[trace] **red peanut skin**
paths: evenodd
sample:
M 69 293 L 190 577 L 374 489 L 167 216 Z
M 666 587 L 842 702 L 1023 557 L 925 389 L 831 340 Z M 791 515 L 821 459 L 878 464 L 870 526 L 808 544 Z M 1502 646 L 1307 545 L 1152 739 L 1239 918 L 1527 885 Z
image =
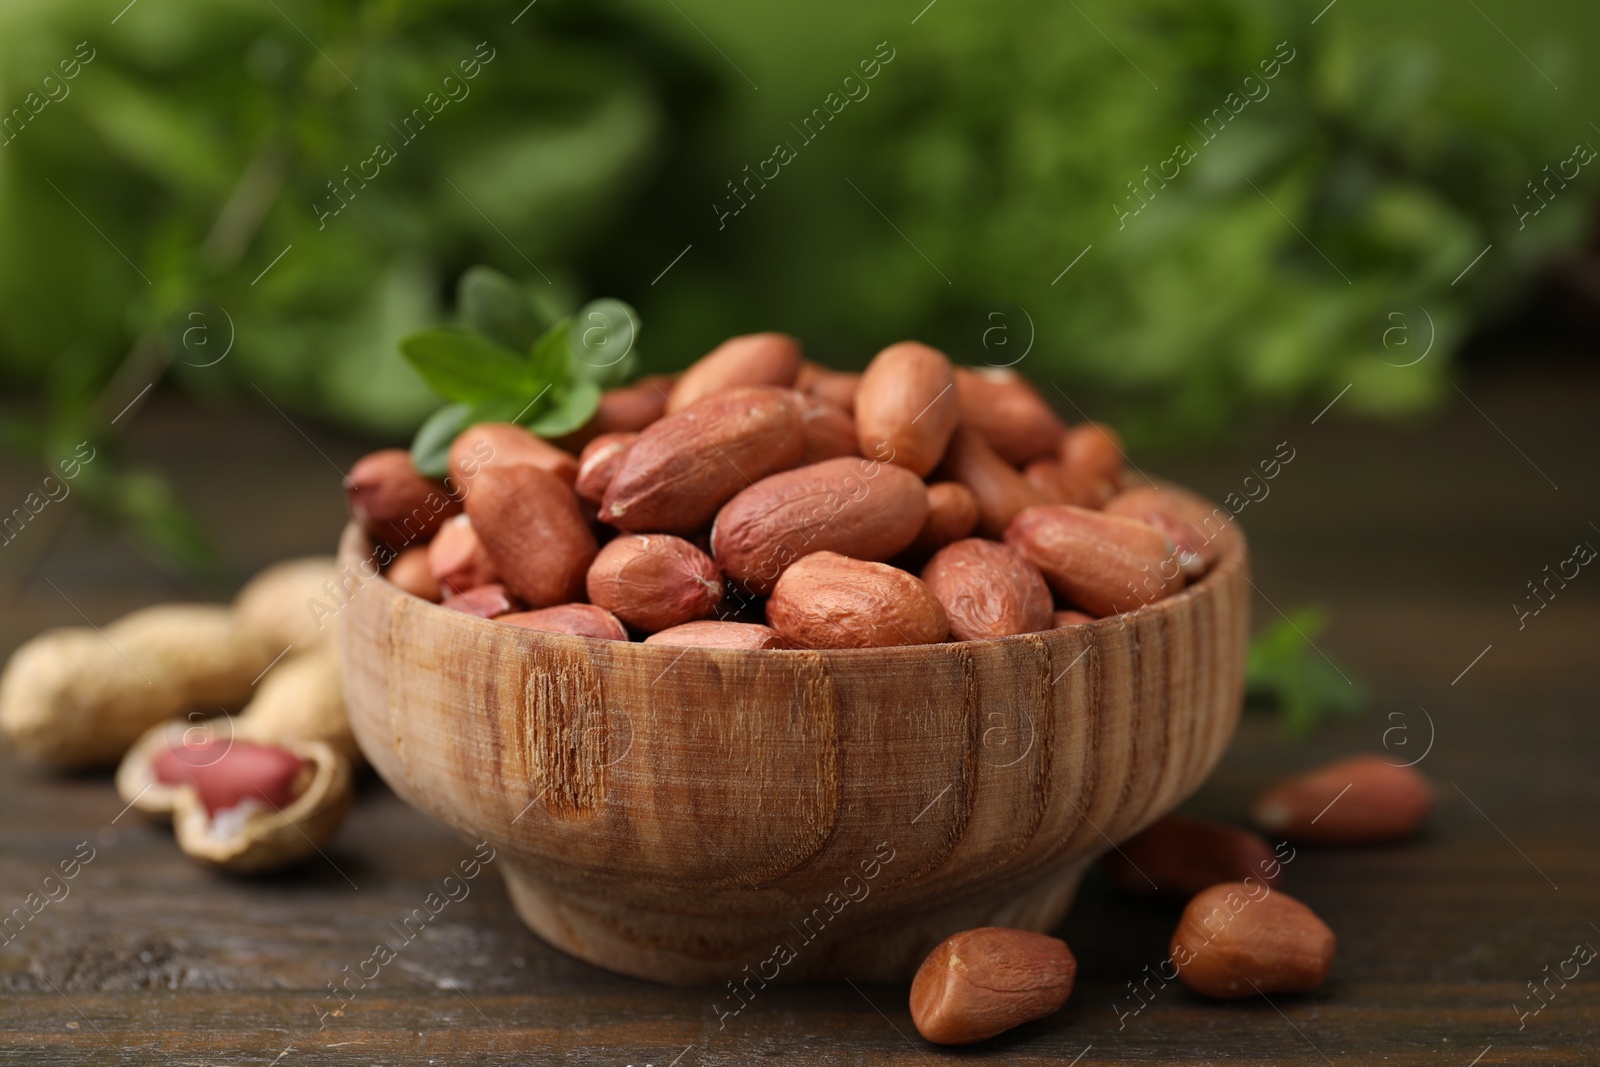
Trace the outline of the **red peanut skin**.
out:
M 905 571 L 887 564 L 851 559 L 833 552 L 816 552 L 799 560 L 780 578 L 767 605 L 768 624 L 797 648 L 857 648 L 940 643 L 949 636 L 949 623 L 943 607 L 919 579 Z
M 352 515 L 363 531 L 370 537 L 397 547 L 427 541 L 447 518 L 461 511 L 461 502 L 449 492 L 443 483 L 424 477 L 412 465 L 409 453 L 400 449 L 386 449 L 368 455 L 357 461 L 346 477 L 346 495 Z
M 1281 878 L 1282 866 L 1265 840 L 1249 831 L 1213 821 L 1175 814 L 1159 820 L 1103 857 L 1102 864 L 1115 887 L 1128 894 L 1143 897 L 1159 897 L 1186 901 L 1202 890 L 1221 882 L 1241 882 L 1248 878 L 1271 886 Z
M 625 458 L 628 450 L 639 435 L 635 432 L 614 432 L 599 435 L 585 446 L 579 460 L 579 466 L 574 487 L 579 499 L 594 505 L 599 505 L 609 484 Z
M 1058 1012 L 1072 992 L 1077 968 L 1075 957 L 1064 942 L 1037 932 L 986 926 L 955 934 L 935 948 L 914 975 L 910 995 L 912 1020 L 923 1037 L 936 1044 L 961 1045 L 986 1040 L 1027 1022 Z
M 715 612 L 723 596 L 722 577 L 712 559 L 685 539 L 665 534 L 622 534 L 602 548 L 589 570 L 586 582 L 590 602 L 609 611 L 628 626 L 648 634 L 705 618 Z
M 1140 486 L 1123 491 L 1106 503 L 1103 510 L 1107 513 L 1143 521 L 1163 531 L 1179 551 L 1178 559 L 1186 575 L 1194 579 L 1215 564 L 1227 539 L 1239 537 L 1231 513 L 1192 494 L 1171 488 Z
M 1009 464 L 1020 468 L 1035 460 L 1056 454 L 1067 431 L 1061 420 L 1032 386 L 1020 375 L 1009 369 L 980 369 L 956 368 L 955 377 L 962 424 L 982 437 Z
M 757 650 L 770 649 L 784 649 L 792 647 L 782 636 L 768 626 L 757 624 L 728 621 L 705 620 L 687 623 L 664 630 L 645 638 L 643 643 L 676 646 Z
M 952 436 L 941 468 L 943 476 L 965 486 L 976 500 L 979 512 L 978 531 L 985 537 L 999 539 L 1012 519 L 1026 508 L 1051 502 L 1050 496 L 1038 489 L 1007 463 L 980 436 L 962 427 Z
M 603 434 L 619 432 L 638 432 L 662 417 L 666 409 L 667 397 L 676 379 L 675 375 L 645 375 L 630 385 L 604 392 L 594 417 L 579 430 L 553 440 L 561 448 L 574 452 L 580 451 L 590 442 Z
M 595 538 L 580 510 L 574 492 L 559 477 L 531 464 L 517 464 L 503 467 L 485 466 L 467 500 L 467 513 L 505 587 L 531 607 L 540 608 L 583 600 L 585 576 L 599 549 Z
M 905 549 L 921 530 L 927 507 L 927 493 L 922 481 L 906 469 L 859 458 L 839 458 L 772 475 L 741 491 L 719 511 L 711 540 L 713 555 L 727 576 L 758 595 L 766 594 L 795 560 L 815 551 L 832 551 L 861 560 L 886 561 Z
M 1171 940 L 1171 958 L 1181 981 L 1197 993 L 1217 999 L 1236 999 L 1266 994 L 1311 992 L 1321 985 L 1330 969 L 1338 946 L 1335 935 L 1309 907 L 1279 891 L 1242 881 L 1214 885 L 1195 896 L 1186 907 Z
M 837 458 L 859 456 L 856 422 L 847 411 L 833 404 L 802 393 L 797 393 L 801 408 L 804 439 L 802 465 L 809 465 Z
M 622 432 L 639 432 L 662 417 L 667 412 L 667 398 L 675 379 L 670 375 L 651 375 L 640 379 L 632 385 L 608 391 L 603 395 L 595 417 L 591 422 L 597 433 Z
M 1012 548 L 996 542 L 973 538 L 955 542 L 936 553 L 921 573 L 923 581 L 945 609 L 950 622 L 951 638 L 962 641 L 983 640 L 1051 629 L 1053 610 L 1051 593 L 1041 573 Z
M 306 761 L 284 749 L 241 740 L 206 739 L 202 742 L 161 749 L 152 761 L 152 772 L 157 781 L 168 785 L 193 784 L 209 815 L 232 808 L 249 799 L 274 809 L 286 808 L 303 790 Z
M 795 381 L 795 388 L 808 395 L 830 403 L 849 413 L 854 413 L 855 399 L 861 377 L 859 373 L 838 371 L 807 361 L 803 361 Z
M 1357 844 L 1397 841 L 1413 837 L 1425 822 L 1435 802 L 1435 790 L 1427 778 L 1413 768 L 1395 765 L 1373 753 L 1342 759 L 1302 775 L 1285 780 L 1263 793 L 1251 807 L 1252 821 L 1265 832 L 1292 840 L 1310 843 Z
M 1112 497 L 1114 490 L 1112 484 L 1096 477 L 1073 473 L 1059 460 L 1052 458 L 1042 458 L 1029 463 L 1023 473 L 1024 479 L 1049 498 L 1049 503 L 1066 504 L 1096 510 L 1103 508 Z
M 519 609 L 503 584 L 494 583 L 473 588 L 446 597 L 441 603 L 442 607 L 481 618 L 492 619 Z
M 960 419 L 960 405 L 954 389 L 954 370 L 944 353 L 918 342 L 900 342 L 879 352 L 865 370 L 855 396 L 855 417 L 861 454 L 881 456 L 924 477 L 938 465 Z
M 464 493 L 469 494 L 477 477 L 484 469 L 521 464 L 530 464 L 557 476 L 567 485 L 572 485 L 577 473 L 577 460 L 571 454 L 535 435 L 524 427 L 510 423 L 482 423 L 467 428 L 453 441 L 449 454 L 449 466 L 453 477 Z
M 627 641 L 628 635 L 622 623 L 613 615 L 604 609 L 591 604 L 567 604 L 526 612 L 515 612 L 497 616 L 494 621 L 533 630 L 608 640 Z
M 1123 444 L 1115 430 L 1105 424 L 1091 422 L 1072 428 L 1061 441 L 1059 456 L 1069 473 L 1075 477 L 1106 483 L 1113 494 L 1120 486 L 1124 465 Z
M 915 557 L 926 558 L 952 542 L 968 537 L 976 529 L 979 519 L 978 503 L 970 490 L 960 483 L 947 481 L 930 484 L 927 489 L 927 512 L 923 526 L 908 551 Z
M 743 386 L 793 386 L 801 364 L 801 345 L 792 337 L 779 333 L 759 333 L 729 338 L 689 367 L 680 377 L 669 393 L 668 409 L 681 409 L 715 393 Z
M 1053 505 L 1029 508 L 1019 513 L 1005 531 L 1005 541 L 1041 570 L 1054 592 L 1088 613 L 1102 617 L 1132 610 L 1175 594 L 1183 588 L 1183 576 L 1174 557 L 1174 548 L 1164 535 L 1147 524 L 1080 508 Z
M 469 589 L 498 582 L 499 577 L 468 516 L 463 514 L 453 517 L 443 525 L 427 548 L 427 555 L 430 571 L 443 593 L 451 595 L 462 593 Z
M 761 386 L 721 391 L 664 418 L 642 431 L 608 486 L 600 508 L 599 520 L 627 531 L 691 534 L 711 521 L 720 507 L 746 486 L 799 463 L 804 449 L 801 413 L 792 390 Z
M 1054 611 L 1052 619 L 1052 628 L 1063 628 L 1090 623 L 1096 621 L 1094 617 L 1082 611 L 1069 609 Z
M 384 576 L 394 585 L 409 594 L 437 604 L 443 596 L 439 581 L 433 576 L 429 561 L 428 547 L 417 545 L 399 553 L 386 571 Z

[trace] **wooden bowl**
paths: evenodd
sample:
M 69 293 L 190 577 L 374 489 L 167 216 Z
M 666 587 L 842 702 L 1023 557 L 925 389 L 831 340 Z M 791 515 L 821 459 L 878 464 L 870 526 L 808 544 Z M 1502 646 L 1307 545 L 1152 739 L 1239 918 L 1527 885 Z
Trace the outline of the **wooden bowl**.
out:
M 1245 539 L 1229 528 L 1218 565 L 1194 587 L 1135 613 L 1067 629 L 981 642 L 845 651 L 743 651 L 642 645 L 535 632 L 450 611 L 369 579 L 340 612 L 347 702 L 358 741 L 377 772 L 407 802 L 496 852 L 519 916 L 546 941 L 581 959 L 624 974 L 672 983 L 739 982 L 748 991 L 777 979 L 905 980 L 937 942 L 961 929 L 990 924 L 1049 931 L 1063 918 L 1087 863 L 1181 803 L 1206 777 L 1232 736 L 1241 706 L 1250 604 Z M 354 526 L 344 532 L 339 555 L 349 574 L 372 575 L 372 547 Z

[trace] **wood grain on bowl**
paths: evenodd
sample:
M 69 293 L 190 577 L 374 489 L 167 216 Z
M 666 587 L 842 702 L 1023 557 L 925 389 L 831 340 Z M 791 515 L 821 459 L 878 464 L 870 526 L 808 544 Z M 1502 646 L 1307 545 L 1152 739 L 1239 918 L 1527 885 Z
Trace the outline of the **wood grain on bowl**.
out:
M 378 773 L 408 802 L 471 838 L 494 845 L 521 918 L 552 944 L 613 971 L 675 983 L 726 982 L 777 966 L 783 978 L 907 979 L 933 945 L 959 930 L 988 924 L 1048 931 L 1063 917 L 1086 863 L 1179 805 L 1209 773 L 1233 733 L 1241 703 L 1249 603 L 1247 551 L 1240 537 L 1230 538 L 1217 568 L 1189 589 L 1131 615 L 992 641 L 840 651 L 752 651 L 601 641 L 523 629 L 444 610 L 378 579 L 366 583 L 341 613 L 348 704 L 357 738 Z M 372 547 L 353 526 L 340 544 L 342 561 L 355 571 Z

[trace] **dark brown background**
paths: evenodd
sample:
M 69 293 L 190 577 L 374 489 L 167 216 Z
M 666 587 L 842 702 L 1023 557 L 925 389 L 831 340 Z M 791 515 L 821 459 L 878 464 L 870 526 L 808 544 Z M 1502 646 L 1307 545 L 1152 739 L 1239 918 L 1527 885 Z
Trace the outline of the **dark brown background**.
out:
M 1299 412 L 1204 460 L 1170 456 L 1155 467 L 1219 499 L 1285 440 L 1297 456 L 1241 518 L 1255 548 L 1258 626 L 1308 601 L 1329 606 L 1336 624 L 1315 643 L 1369 686 L 1372 708 L 1299 744 L 1282 737 L 1269 717 L 1253 716 L 1190 810 L 1237 820 L 1254 792 L 1284 773 L 1353 750 L 1390 750 L 1398 763 L 1435 743 L 1420 767 L 1439 785 L 1440 803 L 1425 837 L 1406 847 L 1300 850 L 1284 884 L 1339 933 L 1340 953 L 1328 983 L 1314 996 L 1213 1004 L 1171 985 L 1120 1029 L 1117 1010 L 1136 1007 L 1125 985 L 1162 960 L 1177 909 L 1116 898 L 1095 871 L 1061 932 L 1080 958 L 1080 983 L 1063 1013 L 974 1050 L 940 1051 L 914 1035 L 902 986 L 773 987 L 719 1031 L 711 991 L 661 988 L 603 973 L 546 947 L 517 923 L 499 880 L 486 872 L 337 1017 L 317 1029 L 329 982 L 362 961 L 471 849 L 370 783 L 325 861 L 275 879 L 239 882 L 200 871 L 177 851 L 167 830 L 124 815 L 106 775 L 56 779 L 0 758 L 0 909 L 9 911 L 84 840 L 96 850 L 64 901 L 50 905 L 0 952 L 0 1062 L 39 1064 L 577 1064 L 912 1063 L 953 1058 L 1024 1063 L 1341 1064 L 1593 1064 L 1600 1061 L 1600 961 L 1589 965 L 1521 1028 L 1514 1006 L 1537 1007 L 1527 989 L 1585 942 L 1600 948 L 1600 784 L 1596 775 L 1600 573 L 1590 566 L 1520 632 L 1512 603 L 1582 540 L 1600 547 L 1600 378 L 1576 364 L 1504 362 L 1476 375 L 1460 369 L 1448 411 L 1414 425 L 1380 426 Z M 270 410 L 208 410 L 161 396 L 130 421 L 127 454 L 166 466 L 219 532 L 238 578 L 279 557 L 330 550 L 343 516 L 336 472 L 367 448 Z M 55 505 L 0 554 L 0 651 L 47 626 L 104 622 L 147 602 L 193 595 L 68 507 Z M 14 464 L 0 470 L 0 504 L 21 500 L 41 474 Z

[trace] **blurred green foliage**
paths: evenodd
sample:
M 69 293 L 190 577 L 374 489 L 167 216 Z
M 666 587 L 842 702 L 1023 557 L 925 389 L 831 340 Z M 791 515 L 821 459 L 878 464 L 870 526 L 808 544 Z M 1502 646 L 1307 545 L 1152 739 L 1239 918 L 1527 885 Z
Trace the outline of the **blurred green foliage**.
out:
M 1356 715 L 1364 710 L 1369 699 L 1365 687 L 1317 649 L 1315 642 L 1330 622 L 1326 610 L 1314 605 L 1299 608 L 1254 636 L 1250 642 L 1246 673 L 1248 707 L 1276 710 L 1285 733 L 1297 737 L 1306 735 L 1328 718 Z
M 47 452 L 47 442 L 98 437 L 141 384 L 126 367 L 138 343 L 164 342 L 146 365 L 200 394 L 241 394 L 392 439 L 414 428 L 437 404 L 396 348 L 401 337 L 448 320 L 455 281 L 475 261 L 514 274 L 569 309 L 594 292 L 618 293 L 651 321 L 653 370 L 683 365 L 732 332 L 786 328 L 827 361 L 859 365 L 886 342 L 918 336 L 969 362 L 1012 363 L 1120 426 L 1137 445 L 1188 445 L 1224 434 L 1251 413 L 1322 400 L 1354 382 L 1340 413 L 1417 411 L 1443 396 L 1451 349 L 1584 231 L 1600 166 L 1589 166 L 1525 223 L 1515 205 L 1581 142 L 1600 143 L 1587 110 L 1600 78 L 1578 47 L 1600 39 L 1600 8 L 1564 0 L 1282 3 L 1265 0 L 1014 0 L 752 6 L 719 0 L 502 3 L 483 0 L 78 0 L 13 0 L 0 7 L 0 120 L 20 115 L 0 135 L 0 380 L 14 397 L 4 439 Z M 733 188 L 783 143 L 793 156 L 729 218 Z M 1196 155 L 1168 179 L 1146 183 L 1180 144 Z M 94 57 L 63 78 L 82 41 Z M 893 54 L 866 80 L 861 62 Z M 1271 80 L 1261 62 L 1290 53 Z

